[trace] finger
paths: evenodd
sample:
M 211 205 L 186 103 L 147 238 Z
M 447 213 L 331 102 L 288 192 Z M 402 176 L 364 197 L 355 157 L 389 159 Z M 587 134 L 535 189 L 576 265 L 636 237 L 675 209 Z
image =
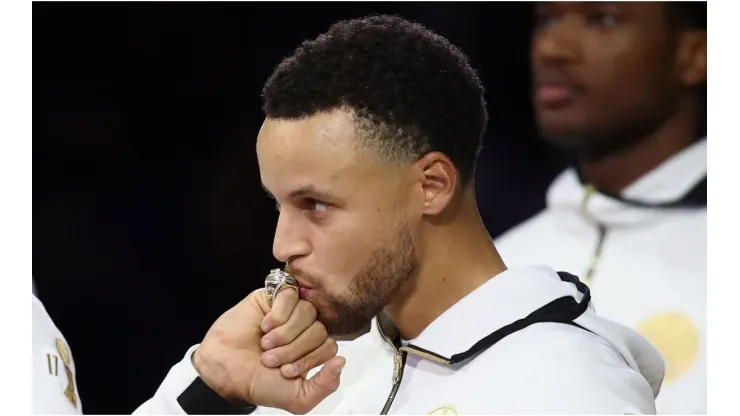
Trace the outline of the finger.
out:
M 263 344 L 274 345 L 273 342 L 280 343 L 278 347 L 271 349 L 266 349 L 262 356 L 262 361 L 265 366 L 272 368 L 284 364 L 290 363 L 320 347 L 328 337 L 327 331 L 321 323 L 316 321 L 300 334 L 293 340 L 283 343 L 282 340 L 276 341 L 272 341 L 280 338 L 273 333 L 284 328 L 284 326 L 274 330 L 263 338 Z
M 270 311 L 263 320 L 261 326 L 262 332 L 267 333 L 272 329 L 283 324 L 288 320 L 299 299 L 298 291 L 291 287 L 284 287 L 276 296 Z
M 271 330 L 262 337 L 261 344 L 265 351 L 292 343 L 303 333 L 316 323 L 317 312 L 315 308 L 311 303 L 301 299 L 296 305 L 287 321 L 283 324 Z M 319 346 L 323 339 L 314 346 Z M 322 338 L 326 338 L 325 334 Z
M 345 365 L 346 361 L 343 357 L 335 357 L 328 361 L 321 370 L 321 371 L 308 380 L 303 381 L 299 394 L 296 400 L 296 407 L 300 410 L 311 410 L 327 397 L 338 389 L 340 382 L 340 374 Z
M 284 377 L 289 378 L 304 376 L 316 367 L 323 365 L 329 360 L 335 357 L 338 352 L 338 347 L 334 339 L 328 338 L 320 347 L 301 357 L 297 361 L 286 364 L 281 367 L 281 373 Z

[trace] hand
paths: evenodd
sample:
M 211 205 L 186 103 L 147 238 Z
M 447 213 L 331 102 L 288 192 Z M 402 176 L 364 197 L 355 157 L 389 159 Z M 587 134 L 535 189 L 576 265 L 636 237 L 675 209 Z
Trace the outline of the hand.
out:
M 291 290 L 283 290 L 271 309 L 262 321 L 261 328 L 262 332 L 266 334 L 261 338 L 261 345 L 264 352 L 262 356 L 262 363 L 269 368 L 279 367 L 284 377 L 289 378 L 305 376 L 309 371 L 333 357 L 337 354 L 337 343 L 329 337 L 324 325 L 316 320 L 317 316 L 317 311 L 313 304 L 304 300 L 299 300 L 297 291 Z
M 193 357 L 194 367 L 206 384 L 226 399 L 249 402 L 254 405 L 278 408 L 297 414 L 307 413 L 339 387 L 339 375 L 345 363 L 344 358 L 336 356 L 336 345 L 333 340 L 327 341 L 324 326 L 315 321 L 316 311 L 310 303 L 299 301 L 296 291 L 284 288 L 276 297 L 273 308 L 269 307 L 263 289 L 254 292 L 236 306 L 225 313 L 214 323 Z M 308 380 L 295 376 L 290 366 L 296 364 L 299 376 L 322 364 L 321 371 Z M 274 343 L 264 352 L 262 344 Z M 270 356 L 277 358 L 277 363 L 273 365 Z M 305 314 L 312 319 L 301 317 Z M 262 328 L 268 329 L 264 335 Z

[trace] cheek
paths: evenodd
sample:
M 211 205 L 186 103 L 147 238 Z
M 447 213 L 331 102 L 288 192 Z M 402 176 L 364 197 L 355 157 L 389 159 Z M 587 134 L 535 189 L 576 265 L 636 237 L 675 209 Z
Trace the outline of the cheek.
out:
M 590 93 L 597 96 L 602 105 L 626 105 L 630 107 L 642 107 L 650 103 L 665 81 L 665 72 L 662 66 L 662 49 L 646 40 L 639 42 L 627 39 L 614 39 L 603 45 L 589 43 L 585 55 L 587 59 L 584 68 L 584 75 L 588 80 Z
M 383 235 L 384 227 L 387 227 L 387 221 L 376 218 L 345 213 L 338 213 L 329 224 L 316 228 L 312 244 L 313 248 L 313 258 L 318 268 L 325 273 L 327 279 L 347 279 L 356 274 L 366 263 L 370 256 L 378 247 Z

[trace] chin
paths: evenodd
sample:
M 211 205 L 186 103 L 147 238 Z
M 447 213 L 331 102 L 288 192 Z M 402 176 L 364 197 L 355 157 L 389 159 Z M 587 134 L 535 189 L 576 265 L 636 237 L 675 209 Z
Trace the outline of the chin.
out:
M 539 134 L 546 143 L 562 151 L 575 152 L 581 151 L 587 144 L 585 137 L 581 135 L 582 133 L 573 130 L 557 129 L 540 129 Z

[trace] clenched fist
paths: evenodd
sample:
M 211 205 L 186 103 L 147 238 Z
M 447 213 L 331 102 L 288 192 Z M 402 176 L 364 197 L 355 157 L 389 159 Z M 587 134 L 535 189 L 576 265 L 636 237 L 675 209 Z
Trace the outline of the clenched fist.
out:
M 337 343 L 327 336 L 326 328 L 316 320 L 317 312 L 313 305 L 306 301 L 299 300 L 297 291 L 288 288 L 280 291 L 270 309 L 263 289 L 256 291 L 220 317 L 212 326 L 193 356 L 193 364 L 201 379 L 212 389 L 226 399 L 261 406 L 279 408 L 295 414 L 307 413 L 338 388 L 340 373 L 345 363 L 344 358 L 337 356 Z M 303 377 L 311 370 L 323 364 L 322 370 L 308 380 Z

